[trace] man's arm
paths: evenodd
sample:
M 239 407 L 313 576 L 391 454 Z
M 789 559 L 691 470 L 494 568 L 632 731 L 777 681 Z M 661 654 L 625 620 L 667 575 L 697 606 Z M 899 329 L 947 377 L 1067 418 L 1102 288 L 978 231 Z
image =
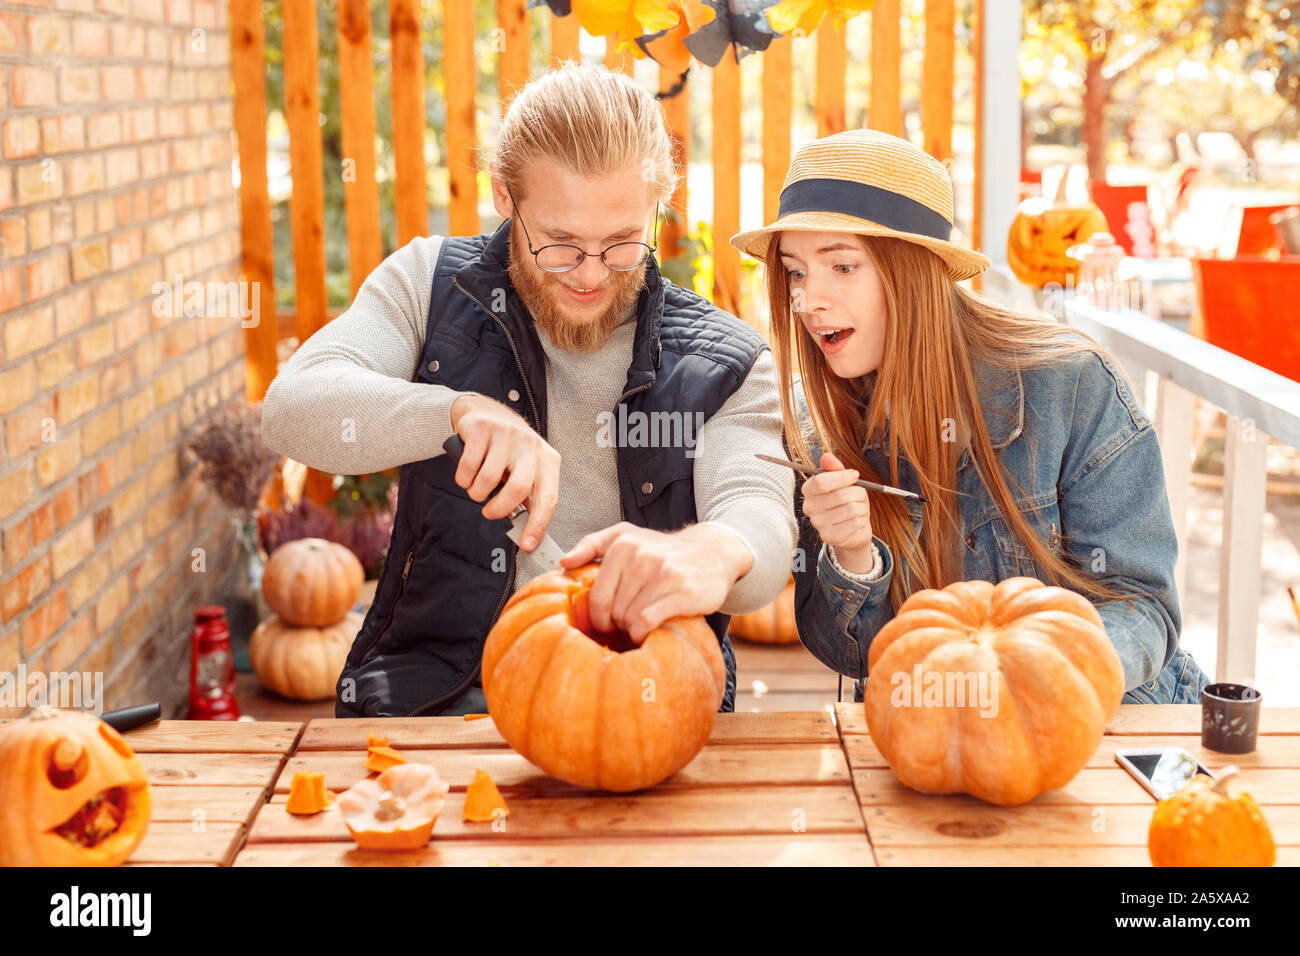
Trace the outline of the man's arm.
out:
M 694 482 L 699 528 L 740 539 L 753 557 L 752 564 L 732 585 L 720 610 L 731 615 L 757 611 L 775 599 L 789 579 L 797 531 L 792 505 L 795 479 L 793 471 L 755 458 L 758 453 L 785 458 L 782 421 L 775 365 L 770 350 L 763 350 L 742 384 L 700 430 L 695 451 Z
M 350 308 L 317 331 L 302 344 L 271 383 L 263 404 L 262 437 L 265 444 L 291 459 L 330 473 L 368 474 L 442 453 L 442 443 L 453 433 L 449 418 L 452 403 L 463 393 L 444 387 L 412 381 L 424 344 L 433 273 L 442 239 L 435 236 L 414 239 L 383 261 L 365 281 Z

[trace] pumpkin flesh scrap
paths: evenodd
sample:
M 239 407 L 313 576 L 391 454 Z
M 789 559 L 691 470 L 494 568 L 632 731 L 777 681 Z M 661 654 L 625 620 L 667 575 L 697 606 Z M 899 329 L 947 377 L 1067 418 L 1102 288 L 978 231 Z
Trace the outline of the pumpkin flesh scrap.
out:
M 392 767 L 406 763 L 405 757 L 393 748 L 388 746 L 373 746 L 368 748 L 368 755 L 365 767 L 366 771 L 380 773 Z
M 297 815 L 312 815 L 323 811 L 335 802 L 335 794 L 324 787 L 324 772 L 299 771 L 295 773 L 291 783 L 290 794 L 286 804 L 286 812 Z
M 482 770 L 476 769 L 474 778 L 468 786 L 463 807 L 463 819 L 472 822 L 489 822 L 500 816 L 508 815 L 508 808 L 499 790 L 489 774 Z

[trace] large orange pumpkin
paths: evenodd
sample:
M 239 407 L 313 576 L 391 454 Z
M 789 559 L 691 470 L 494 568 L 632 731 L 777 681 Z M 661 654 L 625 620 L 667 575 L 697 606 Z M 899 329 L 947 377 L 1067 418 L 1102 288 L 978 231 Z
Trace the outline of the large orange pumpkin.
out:
M 267 560 L 262 579 L 263 594 L 270 608 L 289 625 L 304 627 L 322 627 L 339 621 L 356 603 L 365 580 L 364 569 L 352 551 L 340 544 L 319 538 L 304 538 L 288 542 L 275 549 Z
M 150 793 L 142 765 L 122 736 L 112 727 L 90 714 L 39 706 L 28 716 L 0 729 L 0 862 L 0 866 L 115 866 L 125 861 L 143 840 L 150 818 Z
M 925 793 L 968 793 L 997 805 L 1015 805 L 1069 783 L 1097 749 L 1107 720 L 1117 710 L 1124 691 L 1123 668 L 1093 604 L 1080 594 L 1023 576 L 993 583 L 976 580 L 915 592 L 876 635 L 869 650 L 865 708 L 871 738 L 902 783 Z
M 1041 198 L 1031 198 L 1023 202 L 1009 232 L 1007 247 L 1007 263 L 1016 277 L 1031 287 L 1041 288 L 1051 283 L 1065 286 L 1078 280 L 1080 262 L 1066 253 L 1069 248 L 1085 242 L 1095 233 L 1109 232 L 1109 226 L 1100 209 L 1091 203 L 1073 204 L 1060 201 L 1053 203 Z
M 773 644 L 784 644 L 797 643 L 799 639 L 794 611 L 794 598 L 795 582 L 792 574 L 790 579 L 777 598 L 764 608 L 748 614 L 732 616 L 729 628 L 729 635 L 756 643 Z
M 1259 807 L 1249 793 L 1229 790 L 1229 779 L 1239 771 L 1234 765 L 1224 769 L 1216 780 L 1199 774 L 1185 786 L 1157 805 L 1149 827 L 1148 840 L 1149 855 L 1153 866 L 1185 866 L 1208 867 L 1231 866 L 1272 866 L 1276 858 L 1276 849 L 1271 831 Z
M 600 565 L 591 564 L 572 571 L 555 570 L 533 579 L 511 597 L 487 639 L 482 659 L 481 680 L 490 713 L 503 737 L 516 751 L 551 775 L 578 786 L 622 792 L 652 786 L 684 767 L 706 744 L 725 691 L 725 668 L 716 637 L 703 617 L 672 618 L 650 633 L 639 648 L 622 632 L 606 634 L 592 629 L 588 611 L 589 593 Z
M 337 622 L 323 626 L 291 626 L 277 615 L 271 615 L 256 628 L 250 640 L 249 649 L 250 663 L 261 685 L 287 698 L 309 701 L 335 697 L 337 682 L 352 644 L 364 621 L 363 615 L 349 611 Z

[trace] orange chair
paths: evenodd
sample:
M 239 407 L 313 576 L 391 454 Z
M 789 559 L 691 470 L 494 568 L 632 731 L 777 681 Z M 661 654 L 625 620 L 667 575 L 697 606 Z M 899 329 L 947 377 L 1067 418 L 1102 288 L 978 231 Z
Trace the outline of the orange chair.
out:
M 1242 216 L 1236 252 L 1236 256 L 1266 256 L 1275 251 L 1283 256 L 1287 252 L 1283 239 L 1269 219 L 1272 214 L 1291 208 L 1297 204 L 1290 204 L 1242 207 Z
M 1112 185 L 1100 180 L 1090 179 L 1088 183 L 1090 197 L 1106 218 L 1111 232 L 1127 255 L 1142 258 L 1154 258 L 1157 254 L 1155 242 L 1156 234 L 1150 217 L 1148 187 L 1144 185 Z
M 1294 320 L 1295 305 L 1300 299 L 1300 254 L 1276 259 L 1247 255 L 1234 259 L 1193 259 L 1193 269 L 1205 340 L 1232 353 L 1296 381 L 1300 381 L 1300 324 Z

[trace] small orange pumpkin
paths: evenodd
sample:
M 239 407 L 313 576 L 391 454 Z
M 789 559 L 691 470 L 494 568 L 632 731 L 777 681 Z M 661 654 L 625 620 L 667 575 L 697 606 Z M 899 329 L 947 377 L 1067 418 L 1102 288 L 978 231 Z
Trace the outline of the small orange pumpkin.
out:
M 0 866 L 115 866 L 127 860 L 144 838 L 150 818 L 150 792 L 142 764 L 117 730 L 90 714 L 41 705 L 26 717 L 0 730 Z
M 346 825 L 359 847 L 377 849 L 414 849 L 424 846 L 429 840 L 449 787 L 431 766 L 424 764 L 403 763 L 386 770 L 377 777 L 362 779 L 338 797 L 338 805 Z
M 349 611 L 337 622 L 323 626 L 293 626 L 274 613 L 257 626 L 250 640 L 248 658 L 261 685 L 287 698 L 308 701 L 328 699 L 335 696 L 336 685 L 352 644 L 364 621 L 363 615 Z
M 336 801 L 335 794 L 324 787 L 324 772 L 299 771 L 295 773 L 291 782 L 290 792 L 286 805 L 287 812 L 298 815 L 312 815 L 323 811 Z
M 683 768 L 707 742 L 725 690 L 725 667 L 716 637 L 702 616 L 670 618 L 638 647 L 622 632 L 605 634 L 592 629 L 588 609 L 589 593 L 600 566 L 594 563 L 571 571 L 557 569 L 534 578 L 511 597 L 485 643 L 481 671 L 482 688 L 498 731 L 517 752 L 552 776 L 578 786 L 625 792 L 651 786 Z
M 272 610 L 289 625 L 300 627 L 322 627 L 336 623 L 356 605 L 365 578 L 363 566 L 352 551 L 340 544 L 319 538 L 304 538 L 287 542 L 274 550 L 266 562 L 262 580 L 263 594 Z
M 790 579 L 776 599 L 763 609 L 748 614 L 732 616 L 728 629 L 729 635 L 756 643 L 771 644 L 789 644 L 798 642 L 799 638 L 794 611 L 794 600 L 795 582 L 792 574 Z
M 1080 594 L 1026 577 L 1014 577 L 995 584 L 980 580 L 957 582 L 943 589 L 924 589 L 912 594 L 874 638 L 869 649 L 865 710 L 871 738 L 900 781 L 922 793 L 968 793 L 996 805 L 1016 805 L 1069 783 L 1097 749 L 1107 720 L 1117 710 L 1124 691 L 1123 668 L 1095 607 Z
M 499 817 L 508 815 L 508 808 L 499 790 L 490 776 L 484 770 L 476 769 L 474 778 L 468 786 L 463 807 L 463 819 L 472 822 L 490 822 Z
M 1157 867 L 1178 866 L 1214 867 L 1225 866 L 1273 866 L 1276 858 L 1275 843 L 1266 819 L 1249 792 L 1229 790 L 1229 780 L 1239 772 L 1236 766 L 1228 766 L 1215 779 L 1199 774 L 1185 786 L 1156 806 L 1149 828 L 1148 847 L 1152 865 Z

